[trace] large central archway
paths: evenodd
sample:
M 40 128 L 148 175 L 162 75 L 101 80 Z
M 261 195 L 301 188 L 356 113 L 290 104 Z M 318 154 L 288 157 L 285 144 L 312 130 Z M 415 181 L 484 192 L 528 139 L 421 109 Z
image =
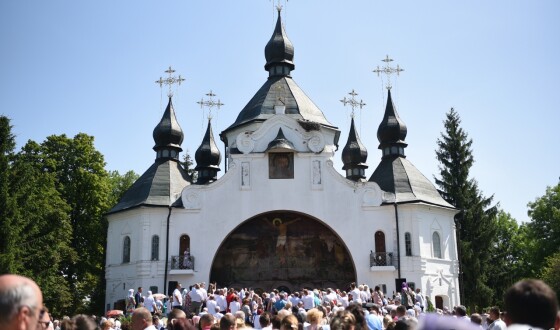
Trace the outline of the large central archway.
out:
M 356 282 L 356 274 L 354 264 L 346 245 L 334 231 L 316 219 L 304 214 L 288 211 L 275 211 L 261 214 L 247 220 L 234 229 L 222 243 L 214 258 L 209 281 L 218 283 L 218 287 L 250 287 L 256 289 L 269 290 L 280 287 L 287 291 L 298 290 L 305 287 L 316 288 L 332 287 L 345 288 L 352 282 Z

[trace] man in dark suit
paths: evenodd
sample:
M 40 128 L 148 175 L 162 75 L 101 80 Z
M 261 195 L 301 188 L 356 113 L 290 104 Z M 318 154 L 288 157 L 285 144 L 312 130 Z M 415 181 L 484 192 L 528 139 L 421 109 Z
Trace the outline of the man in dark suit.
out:
M 135 308 L 138 308 L 142 306 L 141 303 L 143 303 L 143 299 L 144 299 L 142 295 L 142 287 L 138 287 L 137 293 L 135 295 Z

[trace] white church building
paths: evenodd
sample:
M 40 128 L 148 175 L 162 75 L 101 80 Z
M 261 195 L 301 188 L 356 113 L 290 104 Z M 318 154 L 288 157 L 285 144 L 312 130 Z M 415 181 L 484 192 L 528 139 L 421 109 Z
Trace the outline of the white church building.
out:
M 221 157 L 209 122 L 206 134 L 195 155 L 197 178 L 193 183 L 179 161 L 183 132 L 175 116 L 171 98 L 162 118 L 153 131 L 156 156 L 154 163 L 132 186 L 108 215 L 106 274 L 106 305 L 108 310 L 121 306 L 129 289 L 139 287 L 156 292 L 168 293 L 178 281 L 186 287 L 198 282 L 216 282 L 219 287 L 250 287 L 256 290 L 269 291 L 276 288 L 289 292 L 309 288 L 347 288 L 350 283 L 378 285 L 390 296 L 400 288 L 400 280 L 420 289 L 438 307 L 460 305 L 457 248 L 454 219 L 457 210 L 440 196 L 434 186 L 405 156 L 407 128 L 397 113 L 389 88 L 386 108 L 377 133 L 381 159 L 370 178 L 364 176 L 368 154 L 355 129 L 352 121 L 348 140 L 342 151 L 344 177 L 333 166 L 333 158 L 337 156 L 340 132 L 292 79 L 294 49 L 278 16 L 278 20 L 273 34 L 265 49 L 267 80 L 240 112 L 236 120 L 219 135 L 226 148 L 226 173 L 217 179 Z

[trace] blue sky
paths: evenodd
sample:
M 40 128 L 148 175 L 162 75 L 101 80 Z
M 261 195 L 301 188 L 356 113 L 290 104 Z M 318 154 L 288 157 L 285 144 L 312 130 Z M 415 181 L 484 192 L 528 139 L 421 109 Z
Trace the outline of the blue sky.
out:
M 494 194 L 496 201 L 519 221 L 527 221 L 527 203 L 544 194 L 546 187 L 558 183 L 560 172 L 559 132 L 560 78 L 560 1 L 370 1 L 290 0 L 284 7 L 283 15 L 286 29 L 295 49 L 293 78 L 341 132 L 340 149 L 345 145 L 350 121 L 349 111 L 338 101 L 354 88 L 367 105 L 356 117 L 361 137 L 369 152 L 367 177 L 371 175 L 380 160 L 376 131 L 383 114 L 385 97 L 380 80 L 372 71 L 388 53 L 405 70 L 394 85 L 393 95 L 399 114 L 408 126 L 407 156 L 431 181 L 439 169 L 434 153 L 446 113 L 453 106 L 462 117 L 462 126 L 473 140 L 475 163 L 471 171 L 486 195 Z M 196 103 L 211 88 L 225 105 L 214 119 L 215 136 L 229 125 L 266 79 L 264 49 L 274 27 L 275 11 L 270 0 L 218 1 L 214 0 L 166 1 L 11 1 L 0 1 L 0 113 L 11 118 L 19 149 L 29 139 L 41 142 L 49 135 L 86 133 L 94 136 L 96 148 L 104 154 L 108 170 L 144 172 L 154 160 L 152 130 L 159 120 L 166 104 L 166 96 L 155 83 L 169 64 L 187 79 L 173 97 L 177 116 L 185 134 L 184 149 L 194 153 L 204 133 L 206 118 Z M 340 150 L 335 156 L 335 166 L 341 171 Z

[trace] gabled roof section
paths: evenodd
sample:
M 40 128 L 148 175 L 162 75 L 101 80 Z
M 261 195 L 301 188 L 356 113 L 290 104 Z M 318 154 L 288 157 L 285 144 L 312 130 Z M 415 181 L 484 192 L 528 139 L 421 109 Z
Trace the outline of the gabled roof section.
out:
M 444 200 L 430 181 L 409 161 L 403 157 L 397 157 L 393 158 L 384 158 L 380 163 L 368 181 L 377 183 L 383 191 L 394 194 L 394 201 L 398 203 L 424 202 L 426 203 L 454 209 L 455 207 Z
M 156 206 L 161 207 L 178 206 L 182 205 L 180 196 L 183 188 L 190 184 L 188 180 L 188 175 L 177 160 L 168 159 L 163 161 L 157 160 L 127 191 L 123 196 L 117 205 L 116 205 L 107 213 L 110 214 L 141 206 Z

